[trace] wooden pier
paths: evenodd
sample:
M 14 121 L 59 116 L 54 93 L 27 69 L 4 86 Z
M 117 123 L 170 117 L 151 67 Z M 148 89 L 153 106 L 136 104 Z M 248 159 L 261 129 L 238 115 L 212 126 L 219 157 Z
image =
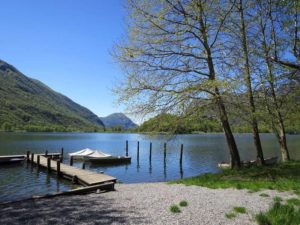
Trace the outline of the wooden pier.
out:
M 85 186 L 92 186 L 111 182 L 115 183 L 117 179 L 113 177 L 103 174 L 91 171 L 78 168 L 61 163 L 60 162 L 59 160 L 54 160 L 44 155 L 32 155 L 33 157 L 34 158 L 30 157 L 30 161 L 35 164 L 39 167 L 43 167 L 47 169 L 48 172 L 53 172 L 57 173 L 57 175 L 62 177 L 74 181 L 72 182 L 77 182 Z
M 20 162 L 24 161 L 27 157 L 26 155 L 0 155 L 0 164 L 7 164 Z M 49 156 L 53 158 L 59 158 L 61 155 L 61 153 L 48 153 Z M 36 154 L 39 155 L 45 155 L 43 154 Z
M 26 155 L 4 155 L 0 156 L 0 164 L 8 164 L 25 161 L 25 160 L 33 165 L 35 165 L 39 168 L 44 168 L 49 173 L 54 173 L 58 176 L 72 181 L 73 183 L 77 183 L 82 185 L 86 187 L 76 189 L 61 193 L 57 193 L 53 195 L 75 194 L 80 193 L 87 193 L 93 190 L 114 190 L 114 186 L 117 180 L 116 178 L 100 173 L 95 172 L 87 170 L 83 168 L 78 168 L 62 163 L 63 159 L 63 148 L 61 153 L 48 153 L 47 150 L 44 154 L 40 154 L 30 153 L 28 150 Z

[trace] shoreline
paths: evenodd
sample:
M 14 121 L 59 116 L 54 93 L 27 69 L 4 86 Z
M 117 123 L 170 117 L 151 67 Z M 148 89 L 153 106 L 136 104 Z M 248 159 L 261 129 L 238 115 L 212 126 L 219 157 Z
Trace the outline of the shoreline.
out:
M 297 196 L 289 192 L 280 192 L 273 190 L 264 190 L 259 192 L 251 193 L 247 190 L 227 189 L 212 189 L 196 186 L 187 186 L 180 184 L 171 184 L 158 182 L 156 183 L 120 184 L 116 184 L 116 191 L 107 192 L 98 194 L 95 193 L 83 195 L 61 196 L 49 198 L 31 199 L 0 205 L 0 219 L 3 224 L 15 224 L 19 223 L 38 224 L 124 224 L 205 224 L 209 225 L 222 224 L 242 224 L 249 225 L 256 224 L 253 217 L 261 211 L 266 211 L 272 205 L 272 200 L 275 196 L 279 196 L 284 199 Z M 231 211 L 235 206 L 244 207 L 248 210 L 246 214 L 239 214 L 236 218 L 230 219 L 226 218 L 225 214 Z M 181 213 L 172 213 L 169 209 L 171 205 L 178 204 L 183 200 L 187 201 L 188 207 L 181 208 Z M 266 192 L 270 197 L 263 197 L 259 195 Z

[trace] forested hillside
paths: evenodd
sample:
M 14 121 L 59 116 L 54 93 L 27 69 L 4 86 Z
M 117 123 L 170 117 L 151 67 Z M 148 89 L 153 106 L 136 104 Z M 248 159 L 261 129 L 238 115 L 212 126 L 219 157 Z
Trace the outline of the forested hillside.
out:
M 40 131 L 98 131 L 103 130 L 103 123 L 97 116 L 89 110 L 81 106 L 65 96 L 52 90 L 44 84 L 37 80 L 29 78 L 10 65 L 5 62 L 0 60 L 0 130 L 4 130 L 8 131 L 13 130 Z

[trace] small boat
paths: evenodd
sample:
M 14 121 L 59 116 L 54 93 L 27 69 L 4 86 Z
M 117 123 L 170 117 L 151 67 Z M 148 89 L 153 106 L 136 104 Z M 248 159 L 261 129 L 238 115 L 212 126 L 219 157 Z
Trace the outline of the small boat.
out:
M 266 158 L 264 161 L 266 166 L 267 165 L 273 165 L 277 163 L 278 159 L 278 157 L 269 157 L 271 158 Z M 244 167 L 248 167 L 250 166 L 258 164 L 256 160 L 252 160 L 250 161 L 241 161 L 242 166 Z M 218 164 L 218 167 L 222 169 L 226 169 L 231 168 L 231 163 L 223 162 L 222 162 Z
M 91 149 L 87 148 L 73 153 L 69 153 L 69 156 L 72 156 L 74 160 L 75 159 L 84 159 L 84 157 L 94 153 L 95 151 Z
M 72 153 L 68 153 L 70 154 L 68 155 L 73 157 L 73 159 L 79 159 L 93 163 L 130 163 L 131 161 L 131 157 L 127 156 L 113 156 L 97 150 L 94 150 L 88 148 Z

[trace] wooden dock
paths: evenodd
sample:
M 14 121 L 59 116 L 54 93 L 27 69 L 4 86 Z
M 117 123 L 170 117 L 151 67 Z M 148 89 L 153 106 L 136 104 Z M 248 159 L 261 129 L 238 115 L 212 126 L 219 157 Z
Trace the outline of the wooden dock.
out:
M 5 164 L 19 162 L 23 161 L 28 157 L 25 155 L 0 155 L 0 164 Z M 59 158 L 61 155 L 61 153 L 47 153 L 50 157 L 55 158 Z M 36 154 L 39 155 L 45 155 L 43 154 Z
M 103 174 L 91 171 L 73 167 L 62 163 L 61 164 L 59 160 L 54 160 L 44 155 L 33 155 L 33 161 L 32 159 L 32 155 L 29 160 L 38 166 L 46 168 L 49 172 L 54 172 L 58 174 L 60 176 L 73 181 L 73 182 L 77 182 L 85 186 L 92 186 L 111 182 L 115 183 L 117 179 L 113 177 Z

